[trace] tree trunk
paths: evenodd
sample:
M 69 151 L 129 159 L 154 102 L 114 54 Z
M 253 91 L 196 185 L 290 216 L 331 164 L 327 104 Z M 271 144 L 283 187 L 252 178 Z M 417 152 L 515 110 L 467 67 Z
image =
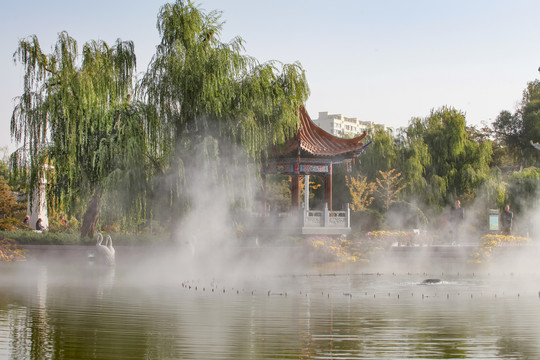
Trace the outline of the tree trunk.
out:
M 81 228 L 81 240 L 88 237 L 93 238 L 96 232 L 96 228 L 102 201 L 102 197 L 103 191 L 100 189 L 95 191 L 87 207 L 87 209 L 83 217 Z

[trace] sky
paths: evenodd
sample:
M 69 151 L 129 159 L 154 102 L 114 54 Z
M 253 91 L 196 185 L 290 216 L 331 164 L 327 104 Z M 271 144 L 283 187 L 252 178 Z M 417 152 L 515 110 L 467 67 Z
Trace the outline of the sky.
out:
M 540 1 L 536 0 L 336 0 L 330 1 L 310 0 L 201 0 L 195 2 L 202 10 L 221 10 L 224 23 L 220 41 L 227 42 L 237 36 L 244 38 L 246 53 L 262 62 L 276 60 L 286 63 L 299 62 L 305 70 L 311 94 L 305 106 L 313 120 L 321 112 L 336 113 L 397 128 L 407 126 L 412 117 L 427 117 L 432 109 L 449 106 L 465 112 L 468 125 L 491 124 L 502 110 L 514 111 L 528 82 L 539 78 L 540 56 L 540 25 L 538 21 Z M 137 60 L 137 72 L 144 73 L 160 39 L 156 26 L 157 14 L 165 0 L 128 1 L 124 0 L 95 1 L 52 0 L 44 1 L 30 0 L 3 1 L 0 16 L 0 146 L 8 146 L 11 152 L 19 146 L 11 142 L 10 123 L 15 98 L 23 92 L 23 67 L 14 63 L 13 56 L 19 40 L 36 34 L 44 52 L 50 52 L 61 31 L 67 31 L 81 45 L 90 40 L 103 40 L 112 45 L 118 38 L 134 41 Z

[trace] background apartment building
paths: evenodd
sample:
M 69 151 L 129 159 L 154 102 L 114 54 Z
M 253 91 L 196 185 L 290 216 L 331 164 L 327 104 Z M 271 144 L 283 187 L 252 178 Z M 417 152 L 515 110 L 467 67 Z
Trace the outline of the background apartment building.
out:
M 350 118 L 340 114 L 330 114 L 327 112 L 319 112 L 318 119 L 313 120 L 313 122 L 327 132 L 333 135 L 347 138 L 351 138 L 359 135 L 376 127 L 381 127 L 386 128 L 384 125 L 376 124 L 370 121 L 363 121 L 358 118 Z

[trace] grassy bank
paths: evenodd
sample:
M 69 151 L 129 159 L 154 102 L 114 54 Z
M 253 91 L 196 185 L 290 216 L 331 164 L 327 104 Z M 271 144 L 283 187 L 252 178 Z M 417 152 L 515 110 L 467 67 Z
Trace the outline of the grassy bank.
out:
M 15 240 L 18 244 L 27 245 L 95 245 L 96 239 L 90 239 L 80 240 L 80 233 L 75 231 L 53 232 L 46 231 L 42 232 L 29 231 L 25 230 L 19 230 L 10 232 L 6 231 L 0 231 L 0 236 Z M 109 235 L 111 235 L 114 245 L 153 245 L 166 244 L 170 242 L 170 235 L 166 233 L 156 235 L 150 234 L 136 234 L 114 233 Z

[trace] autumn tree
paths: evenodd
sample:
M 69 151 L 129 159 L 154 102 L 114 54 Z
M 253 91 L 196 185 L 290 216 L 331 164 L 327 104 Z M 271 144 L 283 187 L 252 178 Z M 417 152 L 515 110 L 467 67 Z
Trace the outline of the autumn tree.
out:
M 376 185 L 375 182 L 368 182 L 366 177 L 356 176 L 357 177 L 346 175 L 345 177 L 346 185 L 349 191 L 351 198 L 350 209 L 356 211 L 364 211 L 370 206 L 374 199 L 373 193 L 376 189 Z
M 11 188 L 2 176 L 0 176 L 0 230 L 5 231 L 12 231 L 18 228 L 23 228 L 22 220 L 25 214 L 26 204 L 17 202 L 17 196 L 13 194 Z
M 401 177 L 401 173 L 395 173 L 395 169 L 387 171 L 379 171 L 380 176 L 376 180 L 377 187 L 375 191 L 378 193 L 382 202 L 384 210 L 387 211 L 394 202 L 396 202 L 400 193 L 407 185 L 403 183 L 403 179 Z

